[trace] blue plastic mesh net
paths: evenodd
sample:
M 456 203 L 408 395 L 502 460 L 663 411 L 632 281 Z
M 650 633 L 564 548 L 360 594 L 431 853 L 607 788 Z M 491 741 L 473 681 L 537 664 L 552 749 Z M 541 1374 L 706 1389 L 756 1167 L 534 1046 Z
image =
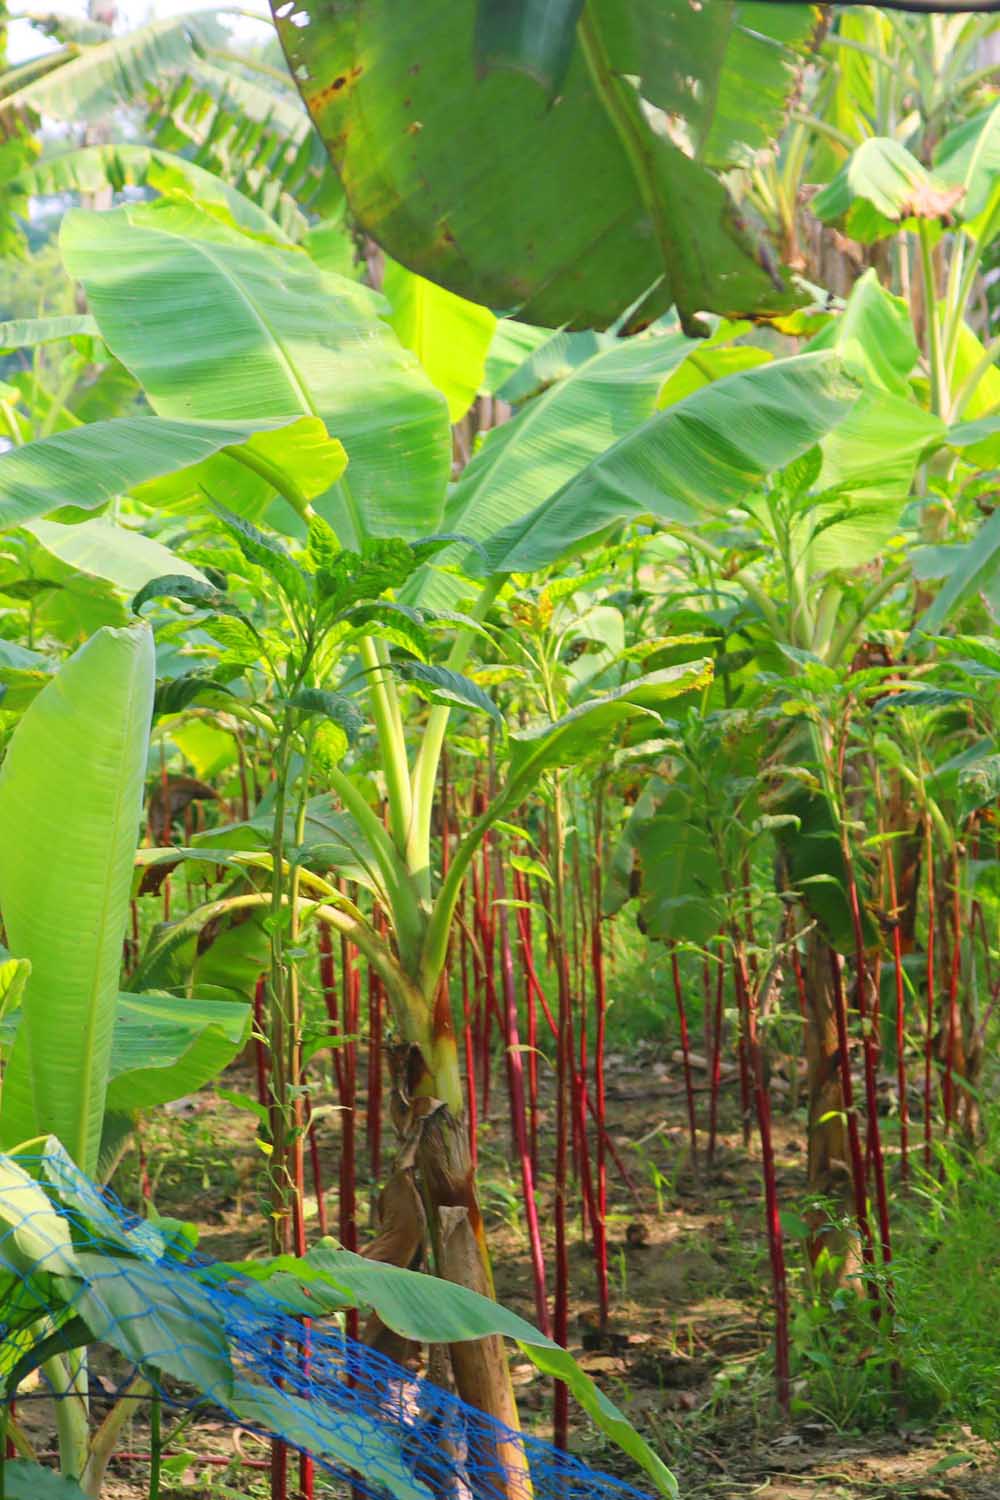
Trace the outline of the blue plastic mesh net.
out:
M 0 1379 L 5 1383 L 29 1340 L 22 1330 L 44 1310 L 59 1306 L 58 1327 L 80 1316 L 94 1339 L 112 1346 L 128 1364 L 120 1388 L 127 1388 L 137 1369 L 171 1405 L 203 1403 L 206 1411 L 265 1435 L 282 1439 L 373 1500 L 391 1496 L 414 1500 L 480 1500 L 513 1493 L 530 1500 L 645 1500 L 641 1492 L 534 1437 L 516 1433 L 369 1347 L 346 1337 L 335 1319 L 308 1320 L 259 1282 L 179 1249 L 156 1225 L 137 1218 L 79 1173 L 67 1157 L 0 1157 Z

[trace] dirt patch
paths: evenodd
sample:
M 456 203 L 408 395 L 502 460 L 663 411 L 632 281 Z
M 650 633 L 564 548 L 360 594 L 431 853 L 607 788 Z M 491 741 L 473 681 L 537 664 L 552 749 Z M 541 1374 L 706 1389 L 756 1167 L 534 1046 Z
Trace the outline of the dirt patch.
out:
M 634 1058 L 615 1057 L 609 1070 L 608 1129 L 632 1183 L 608 1160 L 611 1325 L 601 1335 L 590 1236 L 577 1217 L 571 1246 L 572 1352 L 674 1468 L 686 1500 L 737 1500 L 752 1495 L 791 1500 L 1000 1500 L 1000 1465 L 995 1450 L 968 1432 L 900 1425 L 900 1430 L 860 1433 L 811 1413 L 782 1421 L 773 1402 L 770 1377 L 772 1326 L 759 1168 L 752 1148 L 745 1150 L 734 1089 L 725 1090 L 715 1163 L 692 1170 L 679 1068 L 648 1049 Z M 268 1208 L 261 1195 L 261 1155 L 254 1116 L 212 1090 L 158 1113 L 121 1165 L 114 1185 L 129 1207 L 138 1207 L 146 1179 L 158 1212 L 195 1223 L 202 1253 L 227 1260 L 265 1252 Z M 505 1101 L 482 1124 L 480 1146 L 482 1195 L 500 1300 L 534 1321 L 528 1246 L 521 1215 L 520 1183 L 505 1121 Z M 255 1499 L 269 1493 L 266 1444 L 220 1420 L 194 1422 L 166 1463 L 162 1495 Z M 148 1493 L 148 1430 L 141 1414 L 126 1431 L 104 1493 L 112 1500 L 137 1500 Z M 792 1204 L 806 1183 L 802 1120 L 794 1113 L 775 1119 L 775 1142 L 782 1199 Z M 512 1366 L 525 1426 L 545 1439 L 551 1434 L 551 1388 L 520 1358 Z M 336 1233 L 336 1178 L 339 1155 L 338 1113 L 334 1110 L 318 1121 L 319 1155 L 330 1230 Z M 630 1465 L 581 1421 L 573 1434 L 573 1448 L 594 1466 L 636 1480 Z M 552 1183 L 543 1166 L 554 1157 L 553 1100 L 543 1098 L 539 1124 L 541 1220 L 550 1224 Z M 51 1449 L 51 1413 L 47 1402 L 27 1418 L 42 1451 Z M 359 1149 L 358 1222 L 366 1224 L 373 1186 Z M 234 1069 L 225 1079 L 226 1093 L 251 1093 L 252 1077 Z M 340 1497 L 344 1487 L 318 1473 L 315 1493 Z M 305 1205 L 312 1236 L 318 1231 L 316 1193 Z M 289 1494 L 296 1493 L 298 1457 L 291 1455 Z

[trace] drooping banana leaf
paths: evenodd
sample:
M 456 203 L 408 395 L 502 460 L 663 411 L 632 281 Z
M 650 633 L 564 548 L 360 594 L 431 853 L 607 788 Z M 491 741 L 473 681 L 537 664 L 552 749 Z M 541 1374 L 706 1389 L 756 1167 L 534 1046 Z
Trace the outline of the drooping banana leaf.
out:
M 190 69 L 149 101 L 146 118 L 154 146 L 183 154 L 199 167 L 225 179 L 277 221 L 291 238 L 300 239 L 309 222 L 307 215 L 331 216 L 344 206 L 344 195 L 328 156 L 288 78 L 288 93 L 280 92 L 271 76 L 258 82 L 244 74 L 197 57 Z
M 372 292 L 346 279 L 323 273 L 303 254 L 249 238 L 192 206 L 160 201 L 99 214 L 77 211 L 65 219 L 60 239 L 67 268 L 85 286 L 90 307 L 108 346 L 141 382 L 155 410 L 164 418 L 235 420 L 318 415 L 348 451 L 349 474 L 330 491 L 331 515 L 345 545 L 355 545 L 365 536 L 417 536 L 435 530 L 450 469 L 451 442 L 446 403 L 388 327 L 374 314 Z
M 498 1334 L 513 1341 L 541 1371 L 566 1383 L 581 1406 L 601 1430 L 640 1466 L 662 1495 L 676 1498 L 678 1491 L 674 1477 L 620 1410 L 594 1383 L 569 1353 L 510 1310 L 460 1285 L 321 1245 L 300 1259 L 287 1256 L 266 1263 L 248 1262 L 239 1269 L 266 1280 L 273 1275 L 276 1298 L 289 1295 L 295 1304 L 298 1287 L 321 1304 L 326 1299 L 329 1306 L 371 1306 L 383 1322 L 404 1337 L 421 1342 L 456 1342 Z
M 74 654 L 32 703 L 12 736 L 0 775 L 0 901 L 10 950 L 33 965 L 22 1000 L 23 1022 L 5 1073 L 0 1132 L 7 1147 L 44 1132 L 57 1134 L 75 1160 L 88 1172 L 96 1169 L 110 1060 L 121 956 L 139 827 L 154 684 L 154 651 L 150 627 L 138 624 L 122 629 L 102 629 Z
M 41 519 L 28 523 L 26 529 L 52 561 L 48 576 L 71 578 L 79 574 L 106 581 L 130 599 L 150 580 L 171 573 L 208 583 L 203 573 L 155 539 L 102 518 L 70 525 Z
M 553 98 L 546 64 L 483 69 L 483 48 L 477 45 L 478 0 L 307 0 L 293 9 L 275 2 L 273 12 L 292 72 L 337 168 L 356 220 L 393 258 L 471 300 L 550 326 L 604 327 L 635 304 L 631 327 L 643 325 L 674 303 L 689 330 L 699 311 L 767 313 L 794 305 L 797 295 L 738 213 L 718 169 L 744 162 L 778 135 L 801 57 L 816 27 L 818 10 L 709 0 L 695 10 L 684 0 L 592 0 L 558 8 L 560 24 L 571 28 L 554 49 L 568 58 Z M 531 16 L 514 45 L 524 56 L 532 35 Z M 515 26 L 525 5 L 504 6 Z
M 92 510 L 144 483 L 178 471 L 199 469 L 187 478 L 196 487 L 211 474 L 230 475 L 230 483 L 257 485 L 262 472 L 271 476 L 273 482 L 290 486 L 303 502 L 321 492 L 347 466 L 343 449 L 314 417 L 296 421 L 291 415 L 283 419 L 172 420 L 146 416 L 124 417 L 73 428 L 11 450 L 0 456 L 0 529 L 17 527 L 62 507 Z M 207 468 L 216 455 L 225 455 L 220 464 Z

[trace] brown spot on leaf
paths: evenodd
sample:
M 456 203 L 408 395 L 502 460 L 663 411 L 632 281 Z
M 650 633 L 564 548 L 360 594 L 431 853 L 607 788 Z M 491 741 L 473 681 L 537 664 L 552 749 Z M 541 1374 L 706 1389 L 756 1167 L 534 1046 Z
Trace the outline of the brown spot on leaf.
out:
M 952 216 L 951 211 L 964 194 L 966 189 L 962 186 L 953 186 L 940 189 L 929 183 L 916 185 L 910 197 L 900 205 L 900 218 L 906 218 L 912 216 L 925 219 L 941 218 L 949 224 Z
M 414 120 L 409 123 L 406 127 L 406 133 L 410 135 L 417 135 L 422 131 L 423 127 L 422 122 Z

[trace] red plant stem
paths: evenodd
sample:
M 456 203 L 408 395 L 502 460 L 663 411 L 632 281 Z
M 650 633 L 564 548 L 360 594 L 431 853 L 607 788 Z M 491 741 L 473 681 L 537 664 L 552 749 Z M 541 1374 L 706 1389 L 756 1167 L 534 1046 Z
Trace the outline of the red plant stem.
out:
M 697 1126 L 688 1024 L 678 957 L 676 943 L 672 940 L 670 945 L 673 985 L 679 1022 L 688 1116 L 692 1170 L 697 1172 Z
M 898 895 L 894 860 L 890 848 L 886 863 L 892 932 L 896 1016 L 895 1023 L 901 1178 L 904 1183 L 909 1179 L 909 1134 L 908 1089 L 905 1061 L 905 994 L 901 930 L 898 908 Z
M 747 1037 L 748 1027 L 748 1019 L 746 1013 L 746 991 L 737 974 L 735 981 L 739 1031 L 738 1048 L 741 1107 L 742 1134 L 744 1147 L 748 1149 L 750 1142 L 750 1125 L 752 1092 L 750 1074 L 749 1050 Z
M 957 852 L 952 858 L 952 873 L 953 887 L 951 908 L 952 928 L 950 975 L 949 982 L 945 1072 L 943 1096 L 944 1108 L 944 1134 L 949 1134 L 954 1114 L 954 1058 L 957 1036 L 958 996 L 961 966 L 961 897 Z
M 549 1334 L 550 1326 L 545 1277 L 544 1253 L 538 1216 L 533 1172 L 528 1139 L 523 1067 L 519 1036 L 517 997 L 507 909 L 501 906 L 499 924 L 501 977 L 505 1008 L 505 1053 L 512 1132 L 520 1166 L 526 1225 L 528 1232 L 536 1317 L 543 1333 Z M 498 859 L 496 873 L 496 890 L 499 901 L 504 901 L 504 879 L 502 866 Z
M 596 1147 L 597 1185 L 596 1204 L 603 1245 L 603 1282 L 607 1285 L 607 1253 L 606 1230 L 607 1204 L 606 1119 L 606 1090 L 605 1067 L 607 1018 L 607 994 L 601 914 L 601 884 L 604 859 L 603 848 L 603 794 L 598 800 L 595 821 L 594 871 L 592 885 L 591 952 L 595 1016 L 594 1083 L 596 1102 L 597 1141 Z
M 466 1077 L 467 1120 L 470 1154 L 473 1167 L 478 1165 L 478 1108 L 475 1069 L 475 1041 L 470 1000 L 468 940 L 464 918 L 465 897 L 464 890 L 461 899 L 462 920 L 459 927 L 461 986 Z
M 271 1448 L 270 1470 L 271 1474 L 270 1484 L 271 1500 L 288 1500 L 288 1489 L 287 1485 L 288 1469 L 288 1451 L 286 1445 L 278 1440 L 273 1440 Z
M 876 1206 L 879 1223 L 881 1253 L 884 1266 L 888 1266 L 892 1259 L 889 1210 L 877 1099 L 877 1061 L 876 1018 L 868 1014 L 864 991 L 865 973 L 862 966 L 857 989 L 858 1007 L 862 1027 L 869 1158 L 874 1171 L 876 1191 Z M 891 1307 L 892 1293 L 889 1288 L 888 1294 Z
M 716 981 L 710 1087 L 709 1132 L 707 1159 L 710 1164 L 714 1161 L 717 1137 L 718 1108 L 721 1084 L 721 1054 L 723 1023 L 725 976 L 726 971 L 723 956 L 724 944 L 720 939 Z
M 740 1007 L 747 1020 L 747 1049 L 752 1063 L 754 1099 L 760 1139 L 769 1253 L 771 1265 L 775 1314 L 775 1373 L 777 1398 L 782 1410 L 788 1411 L 790 1396 L 789 1329 L 787 1280 L 784 1256 L 783 1235 L 778 1204 L 775 1163 L 771 1130 L 770 1107 L 757 1022 L 757 998 L 750 981 L 742 945 L 738 940 L 734 945 L 734 973 Z
M 565 1348 L 568 1342 L 569 1272 L 567 1226 L 567 1176 L 569 1152 L 570 1106 L 568 1095 L 571 1071 L 570 1040 L 570 997 L 568 961 L 563 935 L 559 934 L 557 965 L 559 1000 L 558 1009 L 556 1143 L 554 1208 L 555 1234 L 555 1281 L 553 1338 Z M 565 1449 L 568 1442 L 568 1390 L 564 1382 L 556 1381 L 554 1391 L 553 1439 L 556 1446 Z
M 496 1010 L 494 949 L 494 926 L 489 885 L 489 837 L 484 840 L 478 871 L 474 860 L 473 867 L 474 918 L 482 966 L 481 978 L 480 1075 L 481 1099 L 481 1113 L 484 1118 L 488 1115 L 490 1096 L 491 1052 L 491 1032 L 493 1015 Z M 483 803 L 482 795 L 478 792 L 474 804 L 481 810 Z
M 934 1021 L 936 1007 L 935 994 L 935 968 L 936 902 L 934 884 L 933 838 L 930 818 L 927 816 L 925 833 L 927 896 L 927 988 L 924 1072 L 924 1166 L 929 1170 L 931 1161 L 932 1127 L 932 1086 Z
M 850 1064 L 846 1003 L 839 955 L 830 948 L 830 962 L 833 980 L 841 1089 L 846 1117 L 856 1221 L 860 1236 L 863 1259 L 870 1266 L 874 1265 L 873 1241 L 867 1210 L 866 1184 L 857 1117 L 853 1100 L 853 1087 Z
M 530 926 L 530 913 L 523 909 L 517 909 L 517 918 L 521 941 L 521 955 L 527 979 L 542 1008 L 547 1023 L 554 1038 L 558 1038 L 558 1025 L 550 1007 L 538 977 L 533 958 L 533 951 Z
M 585 1075 L 575 1071 L 573 1078 L 573 1098 L 577 1139 L 579 1147 L 578 1167 L 581 1190 L 581 1209 L 585 1224 L 589 1222 L 594 1248 L 595 1262 L 598 1278 L 598 1291 L 601 1326 L 605 1326 L 608 1312 L 607 1255 L 606 1239 L 598 1212 L 591 1169 L 589 1140 L 586 1125 L 589 1096 Z
M 343 1064 L 343 1083 L 340 1101 L 341 1138 L 339 1239 L 345 1249 L 356 1252 L 358 1245 L 355 1184 L 356 1180 L 356 1073 L 357 1048 L 355 1041 L 348 1041 L 342 1046 Z M 344 1036 L 355 1036 L 358 1028 L 360 972 L 349 944 L 344 937 L 341 942 L 341 960 Z M 347 1313 L 346 1328 L 350 1338 L 357 1340 L 359 1321 L 357 1309 L 352 1309 Z
M 576 980 L 575 992 L 579 998 L 578 1011 L 579 1042 L 574 1036 L 573 1123 L 575 1173 L 581 1184 L 581 1226 L 585 1234 L 588 1222 L 593 1226 L 593 1195 L 590 1170 L 586 1104 L 587 1092 L 587 1054 L 588 1032 L 587 996 L 584 970 L 583 936 L 574 901 L 572 926 Z M 578 861 L 574 858 L 573 879 L 578 891 L 580 874 Z
M 515 918 L 525 991 L 525 1011 L 527 1020 L 528 1060 L 529 1128 L 530 1150 L 533 1172 L 537 1179 L 539 1167 L 538 1144 L 538 1086 L 539 1082 L 538 1059 L 538 1022 L 535 989 L 528 971 L 528 964 L 531 960 L 531 912 L 526 908 L 515 908 Z M 530 888 L 528 876 L 515 870 L 513 880 L 516 899 L 526 902 L 530 900 Z

